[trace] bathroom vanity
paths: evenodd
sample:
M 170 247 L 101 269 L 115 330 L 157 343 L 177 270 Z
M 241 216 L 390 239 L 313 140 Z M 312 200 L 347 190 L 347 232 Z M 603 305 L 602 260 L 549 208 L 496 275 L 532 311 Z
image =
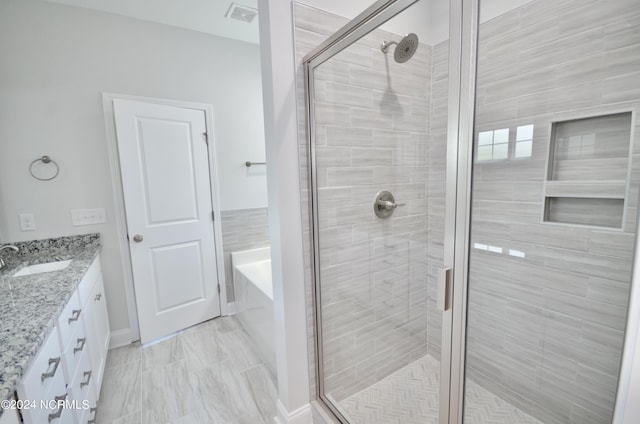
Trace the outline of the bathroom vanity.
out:
M 90 424 L 96 422 L 97 406 L 110 338 L 110 331 L 99 255 L 100 245 L 99 235 L 93 234 L 15 244 L 21 251 L 7 260 L 7 266 L 0 274 L 0 398 L 2 405 L 0 424 L 19 422 L 30 423 Z

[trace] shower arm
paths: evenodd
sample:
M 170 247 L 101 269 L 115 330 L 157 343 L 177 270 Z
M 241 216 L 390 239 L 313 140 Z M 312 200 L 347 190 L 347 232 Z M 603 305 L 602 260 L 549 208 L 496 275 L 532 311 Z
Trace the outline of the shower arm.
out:
M 383 41 L 381 46 L 381 50 L 383 53 L 387 53 L 388 52 L 388 48 L 392 45 L 397 45 L 399 44 L 395 41 Z

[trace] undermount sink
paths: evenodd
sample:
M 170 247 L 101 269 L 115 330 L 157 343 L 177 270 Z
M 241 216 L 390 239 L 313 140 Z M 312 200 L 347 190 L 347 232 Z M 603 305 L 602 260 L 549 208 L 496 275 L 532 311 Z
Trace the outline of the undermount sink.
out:
M 22 268 L 12 275 L 12 277 L 31 275 L 41 273 L 56 271 L 64 269 L 71 263 L 71 260 L 65 260 L 61 261 L 57 261 L 45 263 L 38 264 L 27 266 Z

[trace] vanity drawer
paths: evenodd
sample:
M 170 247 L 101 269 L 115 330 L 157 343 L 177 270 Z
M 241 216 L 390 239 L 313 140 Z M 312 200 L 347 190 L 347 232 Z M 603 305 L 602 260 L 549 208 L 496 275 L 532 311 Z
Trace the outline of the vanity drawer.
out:
M 53 392 L 62 393 L 66 393 L 66 386 L 63 371 L 63 366 L 64 358 L 62 357 L 57 334 L 55 328 L 48 337 L 23 378 L 18 387 L 18 395 L 21 400 L 27 401 L 34 401 L 38 404 L 36 409 L 26 409 L 22 411 L 24 416 L 30 418 L 24 422 L 35 422 L 38 415 L 42 412 L 39 408 L 39 404 L 41 400 L 48 400 L 47 396 Z
M 95 405 L 95 397 L 93 386 L 93 380 L 95 376 L 92 369 L 88 352 L 85 352 L 79 362 L 77 371 L 72 382 L 69 386 L 70 393 L 72 397 L 76 402 L 78 408 L 77 413 L 77 417 L 89 416 L 85 414 L 89 411 L 89 407 Z
M 65 402 L 69 403 L 71 399 L 66 388 L 61 389 L 63 390 L 52 390 L 45 400 L 49 401 L 45 403 L 46 408 L 41 409 L 37 419 L 32 422 L 36 424 L 75 424 L 74 414 L 74 410 L 58 404 L 58 402 Z
M 89 403 L 87 405 L 83 405 L 83 409 L 79 410 L 77 415 L 78 419 L 78 424 L 96 424 L 97 410 L 97 402 L 93 387 L 88 392 L 88 397 L 84 399 Z M 85 409 L 85 406 L 88 406 L 88 409 Z
M 78 291 L 76 290 L 58 319 L 58 330 L 60 338 L 61 351 L 65 350 L 69 343 L 72 342 L 71 336 L 77 329 L 82 327 L 81 320 L 82 314 L 82 310 L 79 299 Z
M 76 374 L 78 364 L 81 358 L 89 349 L 89 342 L 87 338 L 87 333 L 83 322 L 86 317 L 82 317 L 79 321 L 80 325 L 70 338 L 70 340 L 65 349 L 63 355 L 65 368 L 65 376 L 67 381 L 71 381 L 72 377 Z

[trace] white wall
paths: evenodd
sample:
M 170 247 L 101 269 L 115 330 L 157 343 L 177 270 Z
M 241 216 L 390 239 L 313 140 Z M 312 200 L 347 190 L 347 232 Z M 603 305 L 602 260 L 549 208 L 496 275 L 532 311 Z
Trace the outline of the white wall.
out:
M 265 127 L 269 180 L 269 215 L 272 267 L 276 356 L 278 381 L 277 424 L 310 424 L 312 420 L 309 400 L 310 390 L 307 357 L 307 316 L 304 281 L 304 250 L 302 229 L 297 130 L 296 100 L 295 53 L 293 46 L 293 24 L 291 0 L 259 0 L 261 47 L 263 54 L 262 68 L 264 85 Z
M 266 206 L 266 176 L 262 175 L 247 177 L 242 161 L 261 159 L 264 154 L 259 46 L 153 23 L 140 21 L 119 16 L 33 0 L 3 0 L 0 4 L 0 159 L 0 202 L 7 218 L 0 223 L 0 232 L 9 242 L 100 231 L 104 235 L 103 263 L 112 331 L 129 328 L 119 250 L 115 231 L 113 197 L 109 170 L 101 93 L 107 92 L 208 103 L 214 106 L 214 135 L 218 149 L 222 210 Z M 61 175 L 49 182 L 35 181 L 28 173 L 28 163 L 46 153 L 60 163 Z M 103 225 L 72 227 L 69 209 L 106 208 L 107 223 Z M 37 231 L 21 232 L 18 225 L 18 213 L 35 213 Z

